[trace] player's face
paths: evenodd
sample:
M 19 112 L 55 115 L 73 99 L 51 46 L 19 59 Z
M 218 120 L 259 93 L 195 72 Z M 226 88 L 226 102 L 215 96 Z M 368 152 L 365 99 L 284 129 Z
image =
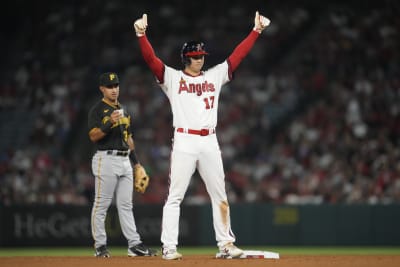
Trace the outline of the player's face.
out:
M 119 84 L 115 84 L 113 85 L 105 86 L 101 86 L 100 88 L 103 93 L 105 99 L 106 99 L 112 102 L 116 102 L 118 100 L 119 94 Z
M 200 55 L 196 56 L 190 57 L 190 62 L 191 62 L 189 66 L 188 67 L 191 71 L 195 73 L 199 73 L 201 70 L 204 64 L 204 55 Z

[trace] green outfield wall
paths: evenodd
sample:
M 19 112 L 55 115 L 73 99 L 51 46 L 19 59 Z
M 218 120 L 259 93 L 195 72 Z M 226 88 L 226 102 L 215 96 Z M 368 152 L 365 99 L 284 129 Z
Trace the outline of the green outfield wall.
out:
M 288 206 L 261 204 L 233 204 L 231 208 L 232 227 L 237 239 L 237 243 L 241 245 L 259 245 L 263 246 L 276 245 L 315 245 L 340 246 L 347 245 L 384 246 L 400 245 L 400 205 L 316 205 Z M 90 230 L 90 207 L 86 206 L 0 206 L 0 246 L 5 247 L 30 246 L 91 246 L 93 243 Z M 180 245 L 215 245 L 214 231 L 212 225 L 211 205 L 201 205 L 191 206 L 183 205 L 181 212 L 180 235 L 179 239 Z M 150 245 L 160 245 L 162 205 L 143 205 L 133 207 L 138 228 L 143 240 Z M 109 244 L 117 246 L 126 244 L 120 229 L 116 207 L 111 207 L 106 222 Z

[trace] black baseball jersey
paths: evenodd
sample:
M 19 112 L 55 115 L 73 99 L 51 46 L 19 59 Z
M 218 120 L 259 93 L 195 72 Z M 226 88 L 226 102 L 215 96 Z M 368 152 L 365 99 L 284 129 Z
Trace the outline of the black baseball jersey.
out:
M 112 127 L 110 132 L 103 138 L 96 142 L 96 150 L 128 150 L 129 148 L 127 141 L 128 137 L 132 135 L 131 128 L 131 117 L 127 110 L 122 107 L 120 103 L 116 105 L 110 103 L 103 99 L 97 103 L 90 109 L 88 117 L 88 124 L 89 132 L 94 128 L 99 128 L 106 123 L 110 118 L 111 113 L 115 110 L 122 109 L 124 110 L 124 117 L 121 118 L 118 123 L 115 123 Z

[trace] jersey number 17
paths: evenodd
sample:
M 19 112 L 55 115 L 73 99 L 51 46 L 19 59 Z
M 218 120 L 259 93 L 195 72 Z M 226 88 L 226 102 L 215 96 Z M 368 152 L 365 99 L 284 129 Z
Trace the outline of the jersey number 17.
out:
M 205 98 L 203 99 L 205 103 L 206 106 L 205 107 L 206 109 L 210 109 L 214 107 L 214 96 L 210 96 L 209 98 Z

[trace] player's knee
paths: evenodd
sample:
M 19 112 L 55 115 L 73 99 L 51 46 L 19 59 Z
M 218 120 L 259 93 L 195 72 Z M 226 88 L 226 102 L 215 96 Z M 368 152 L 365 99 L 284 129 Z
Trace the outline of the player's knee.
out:
M 132 202 L 128 201 L 117 201 L 117 209 L 130 210 L 132 209 Z
M 170 195 L 167 200 L 166 203 L 166 205 L 173 206 L 179 206 L 183 200 L 183 197 L 178 196 L 174 196 Z

